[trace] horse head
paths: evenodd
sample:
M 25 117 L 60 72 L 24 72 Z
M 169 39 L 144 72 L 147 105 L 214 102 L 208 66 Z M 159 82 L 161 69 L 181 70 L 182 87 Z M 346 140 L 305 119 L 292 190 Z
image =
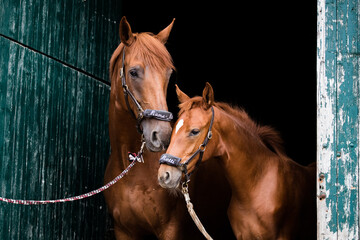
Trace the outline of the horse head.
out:
M 165 154 L 160 159 L 161 164 L 158 173 L 158 180 L 160 185 L 165 188 L 176 188 L 179 184 L 182 178 L 183 172 L 185 175 L 185 181 L 189 180 L 191 174 L 200 163 L 207 160 L 213 155 L 216 148 L 215 145 L 216 140 L 209 140 L 215 137 L 217 140 L 217 136 L 214 136 L 212 126 L 214 122 L 214 97 L 213 90 L 210 84 L 207 83 L 202 97 L 195 97 L 191 99 L 176 86 L 178 98 L 180 102 L 180 108 L 179 117 L 172 134 L 170 144 Z
M 165 46 L 167 40 L 173 25 L 174 19 L 170 25 L 155 35 L 151 33 L 133 33 L 126 17 L 122 17 L 120 24 L 120 35 L 121 43 L 113 55 L 110 62 L 110 73 L 112 80 L 112 90 L 114 91 L 115 107 L 118 110 L 130 112 L 137 120 L 140 131 L 144 136 L 147 148 L 152 151 L 159 151 L 163 150 L 168 146 L 172 128 L 169 122 L 172 118 L 161 119 L 163 113 L 172 115 L 167 110 L 166 95 L 168 83 L 172 72 L 174 68 L 171 57 Z M 155 111 L 151 116 L 152 110 Z M 144 116 L 146 112 L 148 115 Z

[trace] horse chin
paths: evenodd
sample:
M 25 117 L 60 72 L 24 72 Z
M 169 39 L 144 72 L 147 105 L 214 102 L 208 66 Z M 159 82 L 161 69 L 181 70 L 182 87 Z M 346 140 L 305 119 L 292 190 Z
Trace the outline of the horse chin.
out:
M 160 152 L 165 150 L 165 148 L 161 143 L 160 146 L 154 146 L 149 140 L 148 142 L 145 138 L 146 144 L 146 146 L 149 151 L 154 152 Z
M 171 192 L 176 191 L 178 188 L 179 187 L 181 178 L 177 181 L 173 181 L 166 183 L 159 181 L 159 185 L 164 188 L 167 189 L 171 190 L 169 191 Z

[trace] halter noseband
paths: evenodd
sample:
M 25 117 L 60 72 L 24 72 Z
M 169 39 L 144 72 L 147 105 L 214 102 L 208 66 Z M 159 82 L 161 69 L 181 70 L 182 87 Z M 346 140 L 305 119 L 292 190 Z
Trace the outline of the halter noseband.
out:
M 122 62 L 122 66 L 120 70 L 120 76 L 122 81 L 122 85 L 124 93 L 125 101 L 128 109 L 131 113 L 133 117 L 137 120 L 137 128 L 140 133 L 142 133 L 142 130 L 140 126 L 141 121 L 145 118 L 153 118 L 162 121 L 166 121 L 170 122 L 173 118 L 173 117 L 172 113 L 167 111 L 161 110 L 145 109 L 144 111 L 140 104 L 136 99 L 135 97 L 130 91 L 126 83 L 125 72 L 125 47 L 124 45 L 123 51 Z M 134 112 L 132 110 L 129 102 L 128 97 L 129 95 L 131 99 L 136 106 L 138 111 L 138 115 L 136 116 Z
M 212 132 L 211 130 L 213 125 L 214 119 L 214 109 L 215 108 L 211 107 L 212 115 L 209 128 L 206 137 L 203 142 L 195 152 L 190 156 L 188 160 L 187 160 L 183 163 L 181 163 L 181 158 L 166 153 L 161 156 L 159 160 L 160 164 L 164 164 L 175 167 L 179 168 L 185 175 L 185 182 L 189 182 L 190 181 L 190 177 L 191 175 L 195 170 L 189 174 L 188 171 L 187 167 L 190 162 L 199 154 L 199 157 L 196 163 L 195 168 L 195 169 L 198 168 L 202 160 L 204 152 L 208 143 L 208 142 L 212 137 Z

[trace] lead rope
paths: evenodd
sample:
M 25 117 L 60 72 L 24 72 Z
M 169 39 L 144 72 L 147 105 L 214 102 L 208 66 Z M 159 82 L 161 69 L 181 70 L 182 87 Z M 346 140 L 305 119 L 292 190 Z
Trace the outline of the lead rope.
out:
M 134 165 L 138 162 L 144 162 L 143 157 L 142 157 L 145 144 L 145 140 L 142 136 L 142 143 L 139 151 L 127 168 L 116 177 L 113 180 L 102 187 L 87 193 L 80 195 L 77 196 L 60 199 L 52 200 L 26 200 L 12 199 L 0 197 L 0 201 L 14 204 L 25 205 L 41 205 L 57 203 L 69 202 L 79 200 L 93 196 L 104 191 L 116 183 L 125 176 Z
M 196 214 L 193 208 L 193 204 L 191 202 L 188 190 L 188 185 L 186 181 L 182 186 L 182 192 L 184 196 L 187 208 L 190 215 L 196 225 L 200 231 L 207 240 L 213 240 L 213 238 L 209 235 Z
M 125 170 L 109 183 L 102 187 L 92 191 L 91 192 L 76 196 L 67 198 L 52 200 L 26 200 L 12 199 L 0 197 L 0 201 L 14 204 L 25 205 L 43 205 L 47 204 L 58 203 L 69 202 L 79 200 L 90 197 L 104 191 L 113 185 L 126 175 L 130 169 L 134 166 L 137 161 L 135 159 Z

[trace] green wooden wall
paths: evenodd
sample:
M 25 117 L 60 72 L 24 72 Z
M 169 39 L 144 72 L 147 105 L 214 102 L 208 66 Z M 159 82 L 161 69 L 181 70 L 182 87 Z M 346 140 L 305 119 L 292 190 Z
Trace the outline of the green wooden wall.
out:
M 360 96 L 359 87 L 359 59 L 360 53 L 359 0 L 318 0 L 318 34 L 317 51 L 318 117 L 317 123 L 318 133 L 317 147 L 318 169 L 318 239 L 359 239 L 359 140 L 360 136 L 359 125 L 359 100 Z
M 119 19 L 121 18 L 121 1 L 119 0 L 50 0 L 0 0 L 0 34 L 11 38 L 52 57 L 63 61 L 71 65 L 108 81 L 108 63 L 112 53 L 119 43 L 118 36 Z
M 108 135 L 108 104 L 109 96 L 108 63 L 112 53 L 119 42 L 118 35 L 118 26 L 121 15 L 121 3 L 117 1 L 68 0 L 64 1 L 40 0 L 1 0 L 0 5 L 0 196 L 21 199 L 54 199 L 78 195 L 100 187 L 103 182 L 103 176 L 110 150 Z M 108 221 L 103 195 L 76 202 L 37 206 L 23 206 L 0 203 L 0 239 L 105 239 Z

